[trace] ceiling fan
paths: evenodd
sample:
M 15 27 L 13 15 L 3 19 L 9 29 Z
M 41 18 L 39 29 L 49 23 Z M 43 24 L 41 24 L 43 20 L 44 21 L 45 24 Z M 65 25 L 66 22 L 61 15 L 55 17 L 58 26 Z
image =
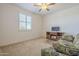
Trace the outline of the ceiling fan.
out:
M 33 5 L 40 8 L 39 11 L 39 12 L 43 10 L 49 11 L 49 9 L 50 11 L 49 6 L 51 6 L 55 4 L 57 3 L 37 3 Z

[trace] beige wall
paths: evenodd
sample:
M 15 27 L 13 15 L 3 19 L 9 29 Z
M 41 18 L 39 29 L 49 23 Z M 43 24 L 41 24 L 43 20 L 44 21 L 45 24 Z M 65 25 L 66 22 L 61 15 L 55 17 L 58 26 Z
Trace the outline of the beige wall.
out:
M 2 53 L 2 50 L 0 48 L 0 53 Z
M 12 5 L 6 4 L 0 4 L 0 18 L 2 17 L 2 19 L 0 19 L 0 41 L 0 46 L 14 43 L 22 41 L 36 38 L 41 36 L 42 32 L 42 17 L 40 15 L 34 14 L 29 11 L 23 9 Z M 27 15 L 32 16 L 32 30 L 30 31 L 26 31 L 22 32 L 24 31 L 19 31 L 18 28 L 18 15 L 19 13 L 23 13 Z
M 2 11 L 3 11 L 1 7 L 0 10 L 0 45 L 3 38 L 2 35 L 3 35 L 2 30 L 3 25 L 2 27 L 2 19 L 3 21 L 2 17 L 3 19 L 2 14 L 3 16 Z M 0 7 L 2 6 L 1 4 Z
M 51 27 L 54 26 L 59 26 L 60 28 L 61 33 L 62 32 L 66 32 L 71 34 L 75 34 L 74 35 L 78 33 L 79 33 L 79 6 L 77 7 L 75 7 L 63 10 L 59 12 L 53 13 L 55 14 L 52 13 L 45 16 L 44 15 L 43 22 L 43 34 L 45 37 L 45 32 L 50 31 L 51 31 Z

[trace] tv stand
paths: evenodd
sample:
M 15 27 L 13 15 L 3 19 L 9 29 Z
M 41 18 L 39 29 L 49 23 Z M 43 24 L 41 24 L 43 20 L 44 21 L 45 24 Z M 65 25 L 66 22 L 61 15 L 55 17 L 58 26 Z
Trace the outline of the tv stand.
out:
M 46 39 L 57 41 L 58 40 L 62 37 L 63 33 L 64 32 L 46 32 Z

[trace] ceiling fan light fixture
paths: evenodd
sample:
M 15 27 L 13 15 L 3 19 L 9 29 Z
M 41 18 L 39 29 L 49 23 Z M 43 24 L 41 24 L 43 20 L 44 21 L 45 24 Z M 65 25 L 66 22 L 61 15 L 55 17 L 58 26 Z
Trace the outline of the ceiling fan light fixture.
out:
M 39 11 L 44 10 L 49 11 L 49 7 L 50 5 L 54 5 L 56 3 L 40 3 L 33 5 L 41 8 Z
M 48 4 L 42 4 L 41 7 L 41 9 L 46 10 L 48 8 Z

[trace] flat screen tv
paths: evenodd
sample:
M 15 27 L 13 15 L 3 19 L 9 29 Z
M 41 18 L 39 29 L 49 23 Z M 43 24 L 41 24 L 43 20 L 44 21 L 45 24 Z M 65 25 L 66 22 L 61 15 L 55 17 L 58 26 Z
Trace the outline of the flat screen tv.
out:
M 54 31 L 60 31 L 60 27 L 52 27 L 51 30 Z

